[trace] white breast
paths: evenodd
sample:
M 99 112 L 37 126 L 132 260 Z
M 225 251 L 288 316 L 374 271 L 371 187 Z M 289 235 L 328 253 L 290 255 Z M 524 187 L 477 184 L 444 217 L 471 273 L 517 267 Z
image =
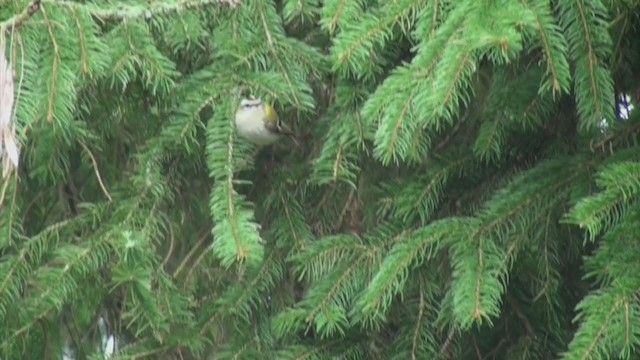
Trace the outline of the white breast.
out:
M 280 136 L 271 132 L 265 128 L 263 120 L 263 110 L 259 107 L 252 107 L 238 110 L 235 117 L 235 121 L 238 132 L 240 136 L 259 146 L 265 146 L 273 144 L 280 139 Z

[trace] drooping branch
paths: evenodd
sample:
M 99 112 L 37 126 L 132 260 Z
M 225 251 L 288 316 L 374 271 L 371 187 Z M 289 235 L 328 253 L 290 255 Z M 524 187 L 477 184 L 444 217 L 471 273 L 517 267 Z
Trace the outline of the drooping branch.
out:
M 14 29 L 19 27 L 23 24 L 37 12 L 41 9 L 41 0 L 33 0 L 29 6 L 24 10 L 20 13 L 0 23 L 0 29 L 4 30 L 5 29 Z
M 102 5 L 86 4 L 68 1 L 52 0 L 40 0 L 46 4 L 51 4 L 57 6 L 65 6 L 69 8 L 82 9 L 86 10 L 92 15 L 102 20 L 115 20 L 139 18 L 144 19 L 149 19 L 157 15 L 179 12 L 212 4 L 219 4 L 228 6 L 234 8 L 240 4 L 242 0 L 186 0 L 155 4 L 151 6 L 132 5 L 121 2 L 110 5 Z
M 43 4 L 51 4 L 57 6 L 66 6 L 74 8 L 81 7 L 88 10 L 93 15 L 104 20 L 111 19 L 134 18 L 150 18 L 157 14 L 172 12 L 214 3 L 226 5 L 234 8 L 240 4 L 241 0 L 189 0 L 153 7 L 147 7 L 118 4 L 112 7 L 99 6 L 99 7 L 67 1 L 51 0 L 33 0 L 29 6 L 22 12 L 0 23 L 0 28 L 5 29 L 14 29 L 19 27 L 40 10 Z

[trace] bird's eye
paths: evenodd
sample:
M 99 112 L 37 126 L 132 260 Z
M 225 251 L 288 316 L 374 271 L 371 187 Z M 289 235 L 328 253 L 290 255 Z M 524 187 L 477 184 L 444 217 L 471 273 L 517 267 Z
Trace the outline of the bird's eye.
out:
M 246 109 L 255 107 L 261 104 L 258 103 L 246 102 L 245 103 L 241 103 L 240 106 L 241 109 Z

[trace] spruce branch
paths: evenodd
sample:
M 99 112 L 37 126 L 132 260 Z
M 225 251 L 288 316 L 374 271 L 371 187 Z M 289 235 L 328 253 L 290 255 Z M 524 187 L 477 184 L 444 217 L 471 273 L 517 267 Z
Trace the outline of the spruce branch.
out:
M 333 335 L 337 332 L 344 333 L 349 326 L 349 322 L 347 315 L 346 301 L 353 296 L 354 288 L 358 283 L 357 279 L 361 276 L 360 274 L 367 269 L 366 265 L 369 255 L 365 251 L 359 256 L 355 257 L 351 263 L 343 264 L 329 273 L 326 278 L 311 289 L 303 302 L 306 314 L 303 320 L 311 326 L 315 325 L 316 331 L 322 334 L 329 336 Z
M 614 110 L 615 100 L 612 77 L 606 63 L 611 55 L 611 45 L 612 41 L 607 28 L 607 24 L 603 19 L 608 19 L 607 10 L 600 0 L 589 1 L 579 0 L 563 1 L 557 3 L 560 13 L 560 17 L 565 31 L 571 57 L 575 63 L 574 76 L 574 90 L 577 103 L 577 108 L 581 121 L 581 127 L 590 130 L 597 129 L 598 123 L 604 120 L 609 122 L 615 118 Z
M 634 203 L 638 193 L 640 193 L 640 165 L 635 161 L 619 161 L 610 165 L 605 166 L 597 173 L 597 184 L 604 190 L 592 196 L 582 198 L 565 216 L 565 221 L 577 225 L 581 228 L 586 229 L 591 240 L 595 240 L 597 235 L 619 221 L 624 215 L 629 205 Z
M 576 8 L 579 13 L 580 24 L 585 36 L 585 41 L 587 45 L 587 51 L 586 55 L 588 59 L 588 66 L 590 81 L 590 87 L 594 97 L 595 115 L 602 116 L 603 112 L 602 107 L 607 106 L 600 103 L 599 87 L 596 83 L 596 79 L 595 68 L 598 62 L 597 55 L 594 48 L 594 44 L 590 34 L 588 21 L 586 17 L 586 9 L 582 1 L 575 1 Z
M 582 321 L 574 337 L 569 344 L 568 348 L 562 355 L 562 359 L 587 359 L 596 356 L 609 358 L 619 354 L 629 354 L 635 343 L 629 339 L 637 336 L 628 334 L 637 332 L 637 313 L 626 311 L 632 302 L 636 308 L 638 291 L 637 281 L 633 280 L 635 284 L 619 282 L 615 287 L 608 287 L 599 292 L 590 294 L 577 307 L 582 313 L 580 317 Z M 634 329 L 627 332 L 628 323 L 634 323 Z M 636 285 L 627 290 L 623 288 L 630 285 Z
M 89 75 L 89 64 L 87 50 L 87 42 L 86 35 L 87 29 L 83 28 L 75 8 L 72 8 L 73 17 L 75 18 L 76 25 L 78 29 L 79 42 L 80 46 L 80 50 L 82 62 L 82 68 L 85 75 Z
M 277 258 L 277 252 L 271 252 L 265 259 L 260 268 L 253 269 L 235 284 L 231 286 L 215 300 L 217 305 L 225 309 L 224 313 L 217 312 L 212 318 L 207 320 L 200 333 L 202 336 L 206 333 L 217 316 L 224 315 L 233 315 L 250 325 L 252 313 L 260 308 L 260 304 L 264 303 L 266 297 L 273 288 L 278 280 L 282 279 L 283 273 L 282 265 Z
M 608 82 L 615 80 L 616 89 L 636 96 L 637 39 L 637 4 L 597 0 L 546 1 L 400 0 L 184 0 L 42 1 L 33 15 L 25 9 L 33 0 L 0 0 L 1 35 L 13 42 L 7 57 L 17 70 L 15 120 L 22 144 L 29 176 L 14 176 L 0 185 L 0 316 L 3 358 L 43 358 L 69 347 L 74 354 L 94 359 L 105 355 L 101 334 L 117 338 L 114 357 L 257 358 L 549 358 L 566 351 L 565 358 L 637 358 L 640 341 L 638 289 L 640 180 L 637 113 L 624 120 L 606 117 Z M 257 153 L 237 136 L 233 120 L 238 87 L 277 104 L 281 117 L 306 135 L 298 148 L 275 145 Z M 65 182 L 82 201 L 71 220 L 59 193 Z M 593 136 L 574 127 L 578 120 L 597 121 L 608 120 L 607 132 Z M 94 322 L 103 314 L 112 328 L 105 331 Z M 121 236 L 124 229 L 137 234 L 135 238 Z M 585 233 L 596 241 L 584 243 Z M 614 45 L 606 38 L 615 32 Z
M 79 218 L 65 220 L 50 225 L 24 243 L 17 254 L 7 261 L 1 263 L 0 272 L 1 279 L 0 280 L 0 322 L 5 320 L 9 310 L 9 304 L 18 300 L 21 292 L 18 290 L 25 287 L 28 279 L 40 264 L 40 262 L 43 258 L 55 245 L 51 239 L 59 236 L 61 231 L 80 220 Z
M 241 0 L 187 0 L 181 1 L 175 0 L 152 3 L 153 5 L 146 3 L 138 5 L 130 5 L 124 2 L 107 5 L 101 4 L 102 5 L 86 4 L 63 0 L 40 0 L 39 3 L 78 9 L 89 13 L 104 21 L 112 20 L 135 19 L 150 19 L 156 16 L 167 15 L 192 9 L 196 9 L 213 4 L 220 4 L 235 8 L 241 4 Z
M 372 317 L 377 314 L 386 312 L 390 306 L 394 296 L 401 293 L 409 277 L 409 271 L 421 265 L 426 261 L 431 259 L 439 252 L 444 241 L 450 237 L 455 238 L 457 231 L 464 226 L 459 219 L 449 218 L 436 221 L 415 231 L 406 231 L 393 239 L 395 243 L 386 256 L 377 272 L 361 295 L 354 307 L 363 314 Z
M 419 308 L 418 313 L 416 319 L 416 324 L 412 340 L 411 355 L 412 360 L 416 360 L 417 359 L 416 355 L 416 351 L 418 346 L 418 341 L 421 328 L 423 321 L 425 306 L 424 291 L 422 283 L 420 283 L 419 294 L 419 302 L 418 306 Z
M 452 95 L 447 87 L 448 83 L 453 90 L 459 89 L 458 84 L 451 79 L 456 75 L 449 72 L 456 70 L 453 58 L 468 54 L 468 50 L 459 44 L 464 33 L 465 5 L 456 8 L 455 12 L 438 31 L 435 37 L 423 42 L 410 64 L 401 66 L 388 76 L 365 103 L 361 110 L 363 117 L 377 124 L 374 139 L 374 156 L 385 165 L 395 162 L 404 161 L 412 155 L 407 152 L 414 148 L 410 142 L 416 133 L 425 129 L 437 131 L 441 126 L 439 115 L 447 115 L 445 120 L 453 121 L 453 116 L 442 103 L 447 95 L 459 100 L 458 94 Z M 460 78 L 457 80 L 466 80 L 471 74 L 465 73 L 464 79 Z M 393 94 L 403 94 L 403 96 L 390 96 Z M 468 67 L 463 66 L 466 71 Z M 444 58 L 448 54 L 448 59 Z
M 554 254 L 550 254 L 553 250 L 552 246 L 550 230 L 552 227 L 552 222 L 554 219 L 551 212 L 549 213 L 545 222 L 544 228 L 545 227 L 543 244 L 541 250 L 543 254 L 542 259 L 542 264 L 544 271 L 544 284 L 538 293 L 531 299 L 531 303 L 534 304 L 544 295 L 549 300 L 550 296 L 549 293 L 550 283 L 553 281 L 551 276 L 556 276 L 555 271 L 551 268 L 556 264 L 551 264 L 557 262 L 555 258 Z
M 291 96 L 292 94 L 294 99 L 296 107 L 300 107 L 301 103 L 296 94 L 298 92 L 294 90 L 294 85 L 293 85 L 288 69 L 284 65 L 281 59 L 281 55 L 276 51 L 274 37 L 271 32 L 268 22 L 266 20 L 266 15 L 265 13 L 266 9 L 260 8 L 259 12 L 260 18 L 264 33 L 267 39 L 267 45 L 281 73 L 284 77 L 290 90 Z
M 41 9 L 42 0 L 33 0 L 27 8 L 26 8 L 20 13 L 4 21 L 0 22 L 0 32 L 9 31 L 9 30 L 13 31 L 21 26 L 28 20 L 37 12 Z
M 259 232 L 258 225 L 254 220 L 253 210 L 248 209 L 244 197 L 237 193 L 234 187 L 236 182 L 234 170 L 238 148 L 243 149 L 245 143 L 235 144 L 236 135 L 233 122 L 232 109 L 236 106 L 239 94 L 237 94 L 225 102 L 223 107 L 218 109 L 207 126 L 206 134 L 207 138 L 207 159 L 210 177 L 214 182 L 210 196 L 210 212 L 214 221 L 212 232 L 214 236 L 213 251 L 225 267 L 229 267 L 235 263 L 246 264 L 250 266 L 259 266 L 263 259 L 264 253 L 263 241 Z
M 485 121 L 481 125 L 478 136 L 474 145 L 474 152 L 479 158 L 488 163 L 499 159 L 501 154 L 501 150 L 504 140 L 503 124 L 502 123 L 503 117 L 497 117 L 496 119 Z
M 239 222 L 236 213 L 236 205 L 234 199 L 233 173 L 231 171 L 227 171 L 226 182 L 226 193 L 227 209 L 231 227 L 231 233 L 235 243 L 237 254 L 236 260 L 244 261 L 247 254 L 247 249 L 242 245 Z M 233 164 L 233 147 L 234 135 L 233 131 L 229 131 L 227 158 L 227 164 Z
M 52 67 L 51 83 L 48 104 L 47 116 L 46 117 L 48 122 L 51 123 L 54 117 L 55 109 L 56 98 L 57 94 L 58 70 L 60 62 L 60 47 L 56 38 L 55 33 L 52 27 L 52 23 L 49 19 L 46 11 L 43 6 L 42 13 L 44 18 L 47 26 L 48 33 L 50 37 L 54 52 Z
M 21 317 L 22 326 L 14 331 L 0 345 L 5 346 L 29 330 L 47 316 L 53 312 L 59 311 L 62 305 L 69 298 L 77 296 L 75 292 L 78 286 L 76 276 L 83 277 L 92 270 L 101 267 L 107 259 L 98 252 L 104 252 L 108 245 L 97 243 L 90 243 L 83 247 L 71 245 L 59 253 L 59 260 L 65 262 L 62 267 L 49 272 L 38 272 L 35 280 L 43 284 L 51 284 L 52 279 L 58 285 L 46 287 L 44 291 L 35 293 L 22 302 L 29 311 Z
M 320 21 L 320 25 L 331 34 L 335 34 L 341 25 L 350 21 L 355 21 L 355 19 L 360 13 L 362 9 L 364 0 L 331 0 L 329 1 L 325 1 L 322 8 L 322 13 Z
M 305 246 L 305 242 L 314 237 L 304 220 L 303 210 L 302 207 L 298 201 L 286 191 L 278 192 L 281 207 L 285 210 L 283 216 L 286 220 L 286 233 L 293 242 L 293 250 L 302 250 Z M 278 236 L 278 238 L 282 238 L 284 236 Z M 282 222 L 276 222 L 280 224 Z
M 583 164 L 570 170 L 566 169 L 567 159 L 555 159 L 541 164 L 516 179 L 500 191 L 493 200 L 488 202 L 477 218 L 471 219 L 474 228 L 465 240 L 453 242 L 454 280 L 452 288 L 454 296 L 454 312 L 460 324 L 465 327 L 476 321 L 489 320 L 498 315 L 500 310 L 498 305 L 506 287 L 504 275 L 507 271 L 508 258 L 513 255 L 505 248 L 504 239 L 515 232 L 526 233 L 526 229 L 537 219 L 545 217 L 547 209 L 552 209 L 564 200 L 564 195 L 572 183 L 582 176 L 589 167 Z M 555 193 L 554 200 L 549 200 L 542 194 Z M 468 291 L 473 291 L 474 296 L 469 300 Z M 528 216 L 522 216 L 528 212 Z
M 359 77 L 366 78 L 370 77 L 373 69 L 377 67 L 375 59 L 380 55 L 378 49 L 384 48 L 387 42 L 394 38 L 394 28 L 413 23 L 412 15 L 418 13 L 422 6 L 422 1 L 408 0 L 388 2 L 378 8 L 365 12 L 358 20 L 344 25 L 343 29 L 335 38 L 332 53 L 336 69 L 340 69 L 344 73 L 350 71 Z M 372 66 L 362 66 L 368 62 Z
M 521 4 L 533 13 L 535 21 L 535 28 L 538 33 L 547 64 L 547 70 L 550 76 L 550 84 L 545 87 L 550 87 L 554 95 L 568 92 L 571 78 L 570 73 L 569 64 L 566 56 L 568 52 L 566 41 L 562 36 L 559 28 L 553 20 L 552 13 L 548 2 L 535 0 L 520 0 Z

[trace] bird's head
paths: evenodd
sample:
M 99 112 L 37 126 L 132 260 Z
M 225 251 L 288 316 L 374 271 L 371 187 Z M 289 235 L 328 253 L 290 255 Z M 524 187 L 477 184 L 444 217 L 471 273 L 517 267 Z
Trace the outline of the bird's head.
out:
M 259 99 L 247 99 L 245 98 L 241 100 L 240 104 L 240 108 L 243 109 L 251 108 L 260 106 L 262 105 L 262 101 Z

